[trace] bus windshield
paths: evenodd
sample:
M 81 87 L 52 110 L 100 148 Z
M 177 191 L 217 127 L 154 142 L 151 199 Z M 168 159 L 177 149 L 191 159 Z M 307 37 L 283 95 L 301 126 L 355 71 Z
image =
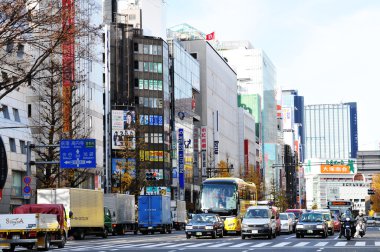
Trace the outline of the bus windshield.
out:
M 203 184 L 202 188 L 201 205 L 201 209 L 216 212 L 223 212 L 232 210 L 236 210 L 237 206 L 236 190 L 236 186 L 233 184 L 226 184 L 217 183 L 213 184 Z

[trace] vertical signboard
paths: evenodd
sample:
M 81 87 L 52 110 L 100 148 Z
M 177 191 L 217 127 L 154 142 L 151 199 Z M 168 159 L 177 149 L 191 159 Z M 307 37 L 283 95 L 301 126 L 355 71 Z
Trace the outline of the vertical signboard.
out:
M 207 149 L 207 127 L 201 127 L 201 149 L 202 151 L 206 151 Z
M 62 44 L 62 82 L 63 90 L 62 88 L 63 106 L 63 132 L 67 133 L 71 131 L 71 88 L 74 84 L 75 76 L 75 61 L 74 55 L 75 41 L 73 33 L 75 29 L 75 24 L 74 20 L 75 16 L 74 4 L 74 0 L 62 0 L 62 29 L 68 36 Z
M 184 132 L 182 128 L 179 128 L 178 133 L 178 161 L 179 179 L 179 183 L 180 189 L 184 189 L 184 136 Z
M 248 143 L 248 139 L 244 139 L 244 161 L 245 175 L 248 175 L 249 167 L 249 151 L 248 147 L 249 147 Z

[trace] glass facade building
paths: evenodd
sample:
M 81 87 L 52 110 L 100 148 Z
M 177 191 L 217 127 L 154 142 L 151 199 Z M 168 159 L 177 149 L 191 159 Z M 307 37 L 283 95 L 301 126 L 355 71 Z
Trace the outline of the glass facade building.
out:
M 358 149 L 357 122 L 357 113 L 356 102 L 351 103 L 331 104 L 309 105 L 305 106 L 305 125 L 306 145 L 305 158 L 308 159 L 314 158 L 327 159 L 343 159 L 356 158 Z

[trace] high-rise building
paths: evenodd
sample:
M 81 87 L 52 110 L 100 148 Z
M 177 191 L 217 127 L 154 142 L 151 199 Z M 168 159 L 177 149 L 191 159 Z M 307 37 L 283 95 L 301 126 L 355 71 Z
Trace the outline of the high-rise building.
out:
M 357 158 L 358 144 L 357 117 L 357 111 L 356 102 L 349 102 L 351 103 L 329 104 L 305 105 L 305 143 L 306 147 L 305 152 L 305 158 L 308 159 L 316 158 L 323 159 L 338 159 L 338 160 Z
M 200 107 L 195 109 L 200 116 L 200 122 L 195 122 L 194 125 L 201 128 L 201 151 L 202 175 L 205 179 L 208 176 L 220 176 L 220 169 L 229 170 L 231 175 L 235 176 L 239 176 L 239 170 L 240 164 L 239 159 L 238 126 L 236 74 L 230 66 L 205 39 L 205 34 L 186 24 L 183 24 L 170 28 L 168 32 L 168 36 L 180 40 L 181 45 L 196 59 L 200 62 L 200 96 L 199 101 Z
M 265 184 L 266 188 L 270 188 L 272 183 L 278 184 L 279 180 L 279 174 L 277 164 L 281 162 L 280 147 L 277 141 L 277 129 L 275 88 L 276 88 L 276 71 L 274 65 L 266 54 L 262 49 L 253 48 L 251 44 L 247 41 L 228 41 L 224 42 L 220 42 L 215 45 L 219 53 L 226 59 L 228 63 L 237 73 L 239 101 L 241 102 L 240 106 L 244 105 L 252 111 L 257 111 L 258 107 L 250 107 L 255 104 L 252 100 L 255 94 L 261 96 L 261 116 L 255 116 L 256 123 L 261 124 L 260 133 L 255 133 L 261 136 L 262 156 L 262 164 L 261 171 Z

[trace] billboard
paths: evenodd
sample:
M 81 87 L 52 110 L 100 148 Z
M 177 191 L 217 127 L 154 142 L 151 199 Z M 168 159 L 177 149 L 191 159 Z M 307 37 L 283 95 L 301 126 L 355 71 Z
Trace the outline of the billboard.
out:
M 111 123 L 112 131 L 112 149 L 117 149 L 121 150 L 126 148 L 133 151 L 136 147 L 135 128 L 135 119 L 136 121 L 135 111 L 127 110 L 112 110 L 112 125 Z
M 129 172 L 130 176 L 133 178 L 137 177 L 136 176 L 136 162 L 134 158 L 128 158 L 128 162 L 126 158 L 112 158 L 112 174 L 120 174 L 118 173 L 124 174 L 125 172 Z

